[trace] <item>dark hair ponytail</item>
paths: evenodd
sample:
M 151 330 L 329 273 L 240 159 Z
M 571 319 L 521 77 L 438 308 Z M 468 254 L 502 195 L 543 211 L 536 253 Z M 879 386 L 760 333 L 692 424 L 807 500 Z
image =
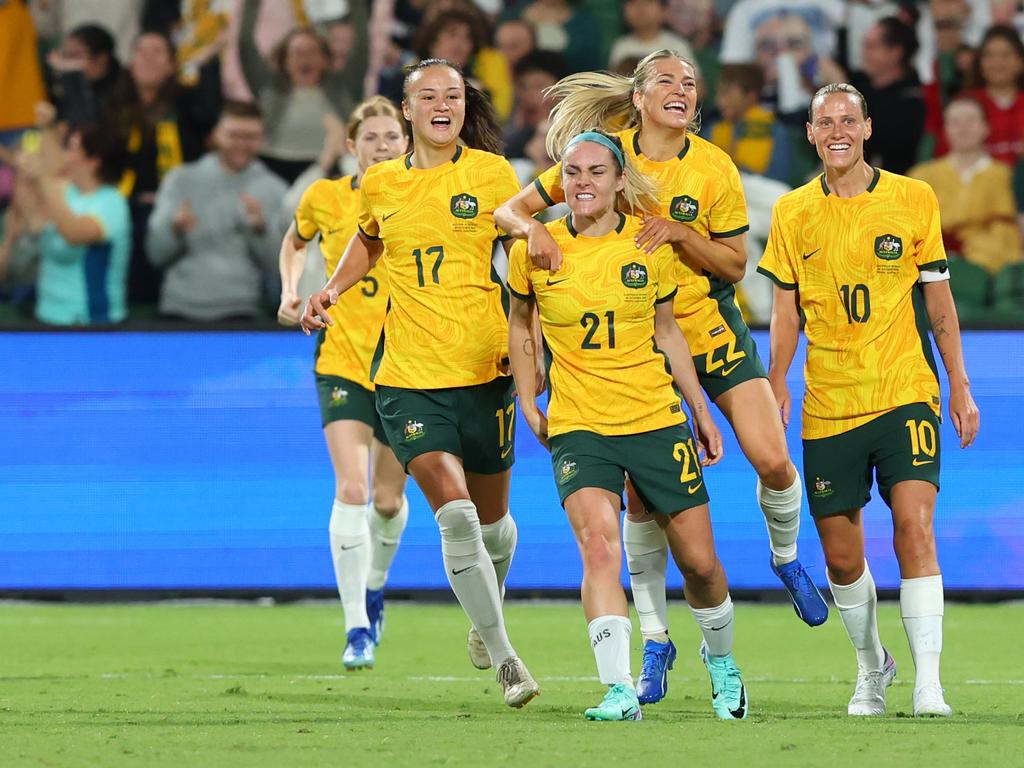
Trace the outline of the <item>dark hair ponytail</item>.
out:
M 467 146 L 500 155 L 504 148 L 504 142 L 496 111 L 487 94 L 464 80 L 466 95 L 465 121 L 460 136 Z
M 433 66 L 444 66 L 456 72 L 463 81 L 466 103 L 465 118 L 460 137 L 468 147 L 498 154 L 502 153 L 504 146 L 500 124 L 495 110 L 488 96 L 481 90 L 470 84 L 459 68 L 445 59 L 431 58 L 405 68 L 405 75 L 403 83 L 403 98 L 414 73 Z

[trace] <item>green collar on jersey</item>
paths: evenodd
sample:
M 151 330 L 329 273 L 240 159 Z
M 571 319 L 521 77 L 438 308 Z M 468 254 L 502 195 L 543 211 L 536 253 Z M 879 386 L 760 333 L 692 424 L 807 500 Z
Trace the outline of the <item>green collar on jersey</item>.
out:
M 638 128 L 633 135 L 633 146 L 634 152 L 637 157 L 643 156 L 640 146 L 639 139 L 640 131 Z M 686 135 L 684 146 L 677 156 L 677 159 L 682 160 L 686 155 L 691 145 L 689 135 Z
M 869 193 L 873 192 L 877 185 L 880 178 L 880 170 L 877 168 L 873 168 L 873 177 L 866 190 Z M 824 196 L 830 195 L 830 190 L 826 182 L 825 174 L 823 172 L 820 177 L 820 182 Z

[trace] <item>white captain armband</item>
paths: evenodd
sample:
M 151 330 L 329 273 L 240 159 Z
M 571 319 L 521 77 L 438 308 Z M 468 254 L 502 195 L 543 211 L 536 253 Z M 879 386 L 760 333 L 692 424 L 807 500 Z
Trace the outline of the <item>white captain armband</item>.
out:
M 950 280 L 950 272 L 946 265 L 937 269 L 929 269 L 920 271 L 918 282 L 923 283 L 946 281 Z

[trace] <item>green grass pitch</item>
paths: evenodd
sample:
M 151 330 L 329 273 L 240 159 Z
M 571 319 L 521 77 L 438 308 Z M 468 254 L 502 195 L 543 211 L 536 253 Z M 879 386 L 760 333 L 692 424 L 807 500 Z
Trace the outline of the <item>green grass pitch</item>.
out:
M 588 723 L 580 713 L 602 697 L 578 604 L 511 603 L 506 610 L 512 640 L 542 686 L 542 695 L 519 712 L 504 706 L 492 674 L 471 668 L 464 647 L 467 623 L 457 605 L 389 604 L 385 637 L 374 670 L 345 674 L 339 664 L 344 634 L 340 608 L 328 603 L 266 607 L 253 604 L 50 605 L 0 604 L 0 766 L 20 766 L 351 766 L 361 768 L 392 766 L 665 766 L 701 768 L 780 766 L 866 767 L 1024 766 L 1024 605 L 947 606 L 943 680 L 955 714 L 950 722 L 909 718 L 913 668 L 895 604 L 880 607 L 882 638 L 900 665 L 886 719 L 849 719 L 844 713 L 854 674 L 853 652 L 834 611 L 825 627 L 812 630 L 798 621 L 788 606 L 737 605 L 737 657 L 748 687 L 752 714 L 747 722 L 720 723 L 712 717 L 707 678 L 697 656 L 698 633 L 689 613 L 676 602 L 671 614 L 672 632 L 680 651 L 667 698 L 636 723 Z M 634 672 L 638 671 L 640 641 L 634 628 Z

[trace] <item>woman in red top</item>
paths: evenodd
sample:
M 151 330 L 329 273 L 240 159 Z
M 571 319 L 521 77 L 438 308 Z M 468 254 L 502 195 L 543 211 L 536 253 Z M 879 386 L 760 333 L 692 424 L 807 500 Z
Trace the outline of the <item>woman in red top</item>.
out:
M 975 89 L 966 94 L 981 102 L 991 129 L 985 146 L 990 155 L 1012 166 L 1024 155 L 1024 44 L 1014 28 L 1006 25 L 995 25 L 987 31 L 977 52 L 974 77 Z

